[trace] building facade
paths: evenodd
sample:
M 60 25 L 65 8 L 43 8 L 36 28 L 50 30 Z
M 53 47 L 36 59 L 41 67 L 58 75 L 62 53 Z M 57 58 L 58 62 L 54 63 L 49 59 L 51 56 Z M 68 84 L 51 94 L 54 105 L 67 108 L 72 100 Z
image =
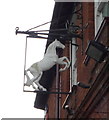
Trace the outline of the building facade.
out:
M 42 94 L 38 93 L 36 97 L 35 103 L 35 107 L 45 110 L 46 114 L 45 119 L 54 118 L 60 119 L 61 118 L 74 119 L 76 120 L 80 118 L 109 118 L 109 107 L 108 109 L 109 101 L 109 47 L 109 2 L 94 2 L 68 3 L 64 3 L 60 2 L 55 4 L 50 31 L 50 35 L 52 32 L 55 36 L 49 36 L 47 44 L 48 46 L 50 43 L 49 39 L 53 41 L 56 38 L 62 42 L 66 46 L 65 50 L 57 50 L 57 54 L 61 57 L 62 56 L 67 56 L 71 62 L 70 68 L 63 72 L 59 72 L 60 66 L 56 65 L 50 70 L 45 73 L 41 81 L 43 85 L 50 91 L 46 94 Z M 102 53 L 97 53 L 96 47 L 89 48 L 92 40 L 99 45 L 101 50 L 101 46 L 106 50 L 105 54 L 100 61 L 94 59 L 99 57 Z M 94 55 L 94 57 L 90 57 L 89 54 Z M 51 31 L 57 29 L 61 31 Z M 60 30 L 64 29 L 65 31 Z M 46 82 L 43 81 L 46 80 Z

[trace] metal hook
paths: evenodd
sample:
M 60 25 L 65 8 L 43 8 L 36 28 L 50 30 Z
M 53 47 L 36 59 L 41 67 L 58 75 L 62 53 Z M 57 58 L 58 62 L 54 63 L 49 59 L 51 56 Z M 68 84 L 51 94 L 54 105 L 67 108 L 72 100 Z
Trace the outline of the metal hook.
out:
M 19 28 L 19 27 L 17 27 L 15 28 L 16 32 L 15 31 L 16 35 L 17 35 Z

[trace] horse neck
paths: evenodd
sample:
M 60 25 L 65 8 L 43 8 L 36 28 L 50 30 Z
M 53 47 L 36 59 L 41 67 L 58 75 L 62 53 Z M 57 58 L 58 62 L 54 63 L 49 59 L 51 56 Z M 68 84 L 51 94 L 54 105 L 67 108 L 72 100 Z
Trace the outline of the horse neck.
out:
M 50 44 L 47 49 L 46 54 L 55 54 L 56 56 L 56 46 L 54 44 Z

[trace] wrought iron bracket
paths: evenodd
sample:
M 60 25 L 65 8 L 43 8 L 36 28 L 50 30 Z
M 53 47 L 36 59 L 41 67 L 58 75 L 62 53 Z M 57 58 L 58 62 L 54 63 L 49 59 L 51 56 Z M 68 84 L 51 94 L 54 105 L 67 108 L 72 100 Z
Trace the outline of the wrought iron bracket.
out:
M 27 37 L 37 38 L 48 39 L 48 35 L 54 37 L 58 39 L 69 39 L 67 40 L 71 39 L 70 40 L 73 38 L 77 38 L 82 39 L 83 38 L 81 33 L 77 32 L 80 31 L 82 31 L 83 28 L 87 28 L 86 27 L 82 27 L 72 24 L 71 26 L 70 24 L 68 28 L 60 29 L 46 30 L 32 31 L 27 31 L 29 30 L 25 31 L 19 31 L 19 27 L 16 27 L 15 32 L 16 36 L 18 34 L 25 34 L 30 35 Z

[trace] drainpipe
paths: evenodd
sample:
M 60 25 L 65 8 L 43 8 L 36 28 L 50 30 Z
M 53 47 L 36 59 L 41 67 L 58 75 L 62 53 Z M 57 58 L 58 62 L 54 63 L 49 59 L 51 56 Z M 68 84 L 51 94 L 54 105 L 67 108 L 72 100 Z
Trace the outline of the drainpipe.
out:
M 56 94 L 56 116 L 57 120 L 61 119 L 60 118 L 60 95 L 58 94 Z M 59 72 L 59 65 L 56 65 L 56 91 L 59 92 L 60 92 L 60 85 Z

